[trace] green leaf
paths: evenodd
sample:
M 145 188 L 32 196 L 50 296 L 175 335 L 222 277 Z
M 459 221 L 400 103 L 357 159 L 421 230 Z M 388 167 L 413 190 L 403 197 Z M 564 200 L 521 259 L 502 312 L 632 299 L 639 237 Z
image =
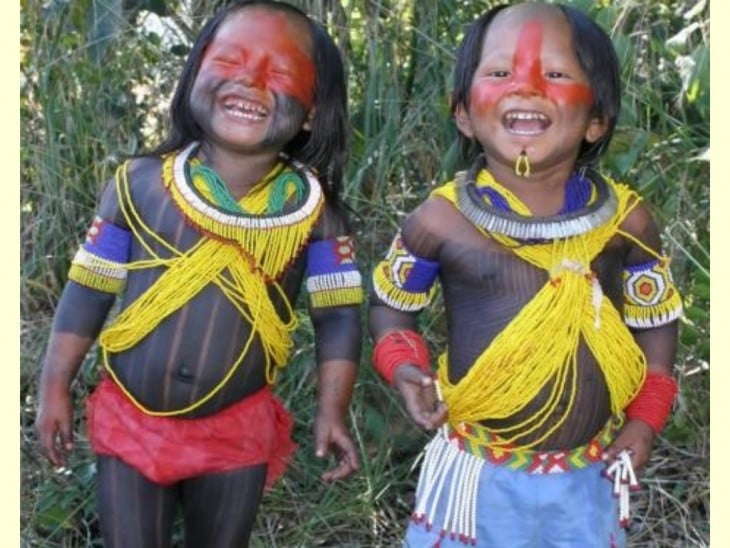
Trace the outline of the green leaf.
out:
M 707 301 L 710 299 L 710 284 L 703 281 L 698 280 L 692 289 L 695 296 Z
M 181 57 L 186 57 L 190 49 L 186 46 L 181 44 L 175 44 L 177 45 L 173 45 L 170 49 L 170 53 L 171 53 L 176 56 Z
M 710 76 L 709 72 L 710 60 L 710 55 L 709 48 L 705 45 L 701 45 L 692 53 L 693 64 L 693 68 L 689 76 L 689 88 L 687 92 L 687 98 L 690 103 L 695 103 L 702 94 L 709 94 L 709 86 Z
M 699 333 L 697 329 L 693 326 L 687 326 L 684 327 L 681 331 L 680 338 L 681 343 L 686 346 L 691 347 L 698 343 L 699 337 Z
M 631 168 L 635 165 L 640 154 L 645 150 L 649 137 L 649 133 L 643 130 L 629 131 L 625 130 L 616 134 L 611 147 L 611 153 L 606 161 L 619 176 L 626 176 Z
M 38 513 L 38 522 L 46 528 L 51 529 L 61 527 L 69 527 L 68 520 L 68 510 L 59 505 L 54 505 Z
M 696 323 L 707 321 L 709 321 L 710 317 L 710 313 L 707 309 L 696 306 L 690 306 L 685 309 L 685 313 L 686 317 Z

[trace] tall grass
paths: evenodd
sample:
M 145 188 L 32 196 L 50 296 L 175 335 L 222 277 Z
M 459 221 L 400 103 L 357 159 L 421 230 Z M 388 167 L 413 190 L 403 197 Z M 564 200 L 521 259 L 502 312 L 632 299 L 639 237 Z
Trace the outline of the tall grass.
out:
M 55 473 L 37 455 L 32 425 L 37 403 L 37 377 L 52 315 L 72 255 L 92 215 L 98 191 L 122 158 L 158 142 L 166 108 L 189 39 L 218 2 L 211 0 L 185 2 L 92 0 L 74 2 L 25 0 L 21 4 L 21 168 L 21 415 L 22 487 L 21 530 L 23 546 L 100 546 L 93 500 L 93 460 L 83 441 L 83 419 L 76 419 L 81 442 L 66 473 Z M 674 257 L 673 272 L 687 303 L 676 367 L 682 392 L 673 420 L 657 443 L 641 492 L 635 498 L 631 540 L 633 546 L 706 546 L 709 542 L 709 148 L 708 7 L 702 2 L 583 1 L 570 2 L 591 12 L 612 35 L 622 61 L 625 90 L 621 120 L 604 168 L 639 189 L 664 227 L 665 242 Z M 302 0 L 295 3 L 325 22 L 346 55 L 353 134 L 345 197 L 354 210 L 361 268 L 366 274 L 385 249 L 398 223 L 437 183 L 452 175 L 458 164 L 447 104 L 454 49 L 465 27 L 488 2 L 389 0 Z M 297 335 L 297 352 L 276 390 L 296 416 L 295 437 L 301 446 L 293 466 L 263 501 L 252 543 L 255 547 L 334 546 L 397 546 L 412 504 L 418 454 L 426 439 L 406 418 L 399 401 L 368 367 L 371 348 L 366 344 L 350 419 L 362 457 L 362 470 L 352 479 L 332 486 L 318 479 L 326 464 L 314 459 L 311 432 L 316 386 L 311 329 L 303 315 L 303 328 Z M 444 317 L 438 305 L 421 316 L 421 325 L 435 349 L 444 343 Z M 95 355 L 91 353 L 73 390 L 78 410 L 94 377 Z M 164 6 L 176 30 L 171 42 L 146 26 Z M 106 19 L 90 18 L 91 9 L 107 6 Z

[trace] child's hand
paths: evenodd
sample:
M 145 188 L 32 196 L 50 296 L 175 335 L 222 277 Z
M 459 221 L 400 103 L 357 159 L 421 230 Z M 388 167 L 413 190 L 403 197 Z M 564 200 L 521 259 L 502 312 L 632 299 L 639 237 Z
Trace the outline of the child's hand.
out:
M 638 472 L 645 466 L 649 459 L 652 447 L 654 436 L 654 430 L 646 423 L 639 420 L 629 420 L 622 428 L 612 444 L 608 447 L 601 458 L 610 465 L 622 450 L 627 450 L 631 456 L 631 461 L 633 469 Z
M 71 399 L 68 390 L 60 389 L 48 393 L 42 396 L 35 423 L 41 451 L 55 467 L 66 466 L 66 457 L 73 449 L 73 411 Z
M 446 421 L 447 411 L 443 403 L 437 400 L 435 392 L 434 379 L 430 376 L 425 374 L 419 369 L 412 365 L 402 365 L 396 369 L 393 377 L 394 383 L 402 395 L 407 411 L 414 422 L 419 426 L 427 430 L 436 429 Z
M 334 468 L 324 472 L 321 477 L 324 481 L 335 481 L 345 478 L 359 469 L 359 460 L 357 450 L 341 417 L 330 416 L 326 413 L 319 413 L 315 422 L 314 430 L 315 444 L 315 453 L 318 458 L 325 458 L 332 448 L 339 461 Z

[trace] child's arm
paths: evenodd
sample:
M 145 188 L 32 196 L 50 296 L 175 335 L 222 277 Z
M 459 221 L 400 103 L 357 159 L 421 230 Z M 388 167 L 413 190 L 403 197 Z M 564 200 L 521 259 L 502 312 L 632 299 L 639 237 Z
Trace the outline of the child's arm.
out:
M 336 465 L 322 474 L 322 479 L 326 481 L 335 481 L 350 475 L 359 468 L 358 452 L 345 424 L 357 374 L 357 359 L 328 359 L 318 365 L 318 382 L 319 390 L 317 412 L 314 425 L 315 453 L 317 457 L 324 458 L 332 448 L 339 459 Z M 355 332 L 360 333 L 359 320 L 359 313 L 352 314 L 350 310 L 343 310 L 337 314 L 338 318 L 330 317 L 325 323 L 330 325 L 318 324 L 319 333 L 332 333 L 340 330 L 347 331 L 350 338 Z
M 108 295 L 83 287 L 71 281 L 65 287 L 56 312 L 54 322 L 41 373 L 39 391 L 39 406 L 36 419 L 36 427 L 42 452 L 54 466 L 65 466 L 66 456 L 73 448 L 73 412 L 70 391 L 70 386 L 77 374 L 83 360 L 93 343 L 114 300 L 114 295 Z
M 98 214 L 83 243 L 73 260 L 68 282 L 64 288 L 56 312 L 40 378 L 39 391 L 39 406 L 36 418 L 36 428 L 42 452 L 54 466 L 66 465 L 66 456 L 73 448 L 73 413 L 70 386 L 77 374 L 83 360 L 100 331 L 108 313 L 123 282 L 124 271 L 121 266 L 127 259 L 116 261 L 128 252 L 129 240 L 125 230 L 104 219 L 117 219 L 118 208 L 113 183 L 109 183 L 102 197 Z
M 396 236 L 386 257 L 375 269 L 368 318 L 370 334 L 374 342 L 373 362 L 376 368 L 387 381 L 398 389 L 402 396 L 408 414 L 417 425 L 425 429 L 435 429 L 445 422 L 447 413 L 445 407 L 436 397 L 433 376 L 430 367 L 430 356 L 426 343 L 418 332 L 417 316 L 429 303 L 438 272 L 438 251 L 442 241 L 433 225 L 444 220 L 446 202 L 439 199 L 430 199 L 420 206 L 405 220 L 401 232 Z
M 360 307 L 362 299 L 361 276 L 356 264 L 352 239 L 348 236 L 344 221 L 339 214 L 327 208 L 307 251 L 307 284 L 309 313 L 314 327 L 316 359 L 318 366 L 318 402 L 314 428 L 315 452 L 317 457 L 324 458 L 332 449 L 338 458 L 337 465 L 323 473 L 322 480 L 335 481 L 350 475 L 359 468 L 358 452 L 346 425 L 346 419 L 357 374 L 357 366 L 360 360 L 362 337 L 360 318 Z
M 677 350 L 678 326 L 677 318 L 681 313 L 682 305 L 680 297 L 671 279 L 668 261 L 660 255 L 661 243 L 658 229 L 644 206 L 640 204 L 627 218 L 624 229 L 654 252 L 650 252 L 634 242 L 626 256 L 624 276 L 624 291 L 625 297 L 624 316 L 633 333 L 637 343 L 644 353 L 648 364 L 647 378 L 638 395 L 627 408 L 627 422 L 606 453 L 606 459 L 611 462 L 621 450 L 628 450 L 631 454 L 633 468 L 640 469 L 648 462 L 654 437 L 661 432 L 673 405 L 677 387 L 673 374 L 673 367 Z

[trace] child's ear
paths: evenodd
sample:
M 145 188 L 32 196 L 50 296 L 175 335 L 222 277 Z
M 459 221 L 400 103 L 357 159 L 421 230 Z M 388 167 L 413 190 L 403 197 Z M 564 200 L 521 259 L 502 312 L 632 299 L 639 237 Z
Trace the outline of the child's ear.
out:
M 604 117 L 595 117 L 590 119 L 588 127 L 585 136 L 585 140 L 590 143 L 594 143 L 604 136 L 608 129 L 608 120 Z
M 457 127 L 464 136 L 470 139 L 474 137 L 474 129 L 469 115 L 464 105 L 459 103 L 454 110 L 454 117 Z
M 312 122 L 314 117 L 315 109 L 311 108 L 304 121 L 302 126 L 302 130 L 309 132 L 312 128 Z

